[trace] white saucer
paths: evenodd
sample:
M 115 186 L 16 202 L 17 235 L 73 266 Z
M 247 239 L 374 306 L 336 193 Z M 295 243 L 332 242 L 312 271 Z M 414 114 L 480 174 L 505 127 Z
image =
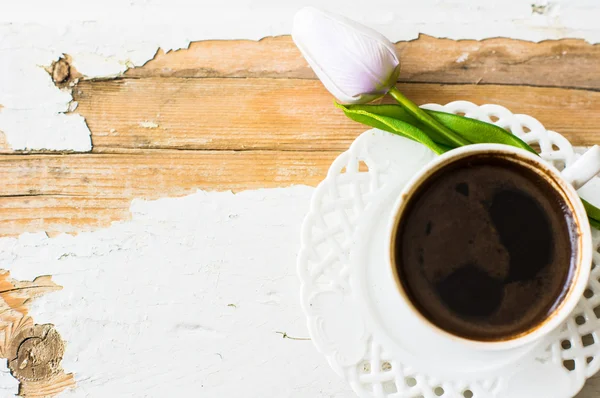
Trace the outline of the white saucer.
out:
M 386 260 L 387 244 L 386 228 L 394 202 L 408 179 L 435 156 L 429 149 L 415 142 L 378 130 L 369 130 L 358 137 L 348 150 L 334 161 L 325 180 L 318 186 L 302 229 L 302 245 L 298 261 L 298 268 L 302 284 L 302 305 L 306 315 L 312 340 L 336 372 L 345 378 L 360 397 L 396 398 L 568 398 L 577 394 L 586 380 L 600 369 L 600 267 L 594 267 L 587 290 L 570 319 L 542 341 L 507 352 L 477 352 L 456 344 L 432 345 L 428 333 L 408 311 L 397 292 Z M 577 156 L 567 139 L 555 132 L 548 131 L 535 119 L 525 115 L 515 115 L 497 105 L 477 106 L 464 100 L 444 105 L 428 105 L 424 108 L 460 113 L 507 128 L 530 144 L 538 144 L 542 158 L 560 168 L 569 165 Z M 597 177 L 581 191 L 588 200 L 600 202 L 600 181 Z M 600 231 L 593 230 L 594 249 L 600 247 Z M 593 264 L 600 264 L 600 254 L 596 250 Z

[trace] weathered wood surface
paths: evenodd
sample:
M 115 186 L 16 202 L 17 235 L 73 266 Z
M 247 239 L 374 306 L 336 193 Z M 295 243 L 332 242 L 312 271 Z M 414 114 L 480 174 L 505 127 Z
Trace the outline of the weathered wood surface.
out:
M 124 149 L 165 149 L 230 150 L 343 151 L 366 127 L 345 117 L 341 111 L 333 106 L 332 97 L 317 80 L 277 79 L 256 78 L 244 79 L 150 77 L 139 79 L 126 79 L 98 82 L 81 82 L 75 90 L 74 96 L 79 105 L 76 111 L 83 115 L 93 133 L 94 152 L 118 151 Z M 398 88 L 417 103 L 446 103 L 462 98 L 478 104 L 490 103 L 501 104 L 515 112 L 528 114 L 541 120 L 546 127 L 561 132 L 576 145 L 586 144 L 599 137 L 597 128 L 600 124 L 600 92 L 578 89 L 497 85 L 479 85 L 424 83 L 401 83 Z
M 597 77 L 597 63 L 600 58 L 600 45 L 593 45 L 578 39 L 550 40 L 538 43 L 500 38 L 488 39 L 483 41 L 438 39 L 422 34 L 417 40 L 396 43 L 396 47 L 402 62 L 402 72 L 399 78 L 400 82 L 414 82 L 503 84 L 600 89 L 600 82 Z M 163 77 L 200 78 L 212 77 L 314 79 L 315 75 L 300 55 L 289 36 L 266 38 L 259 41 L 207 41 L 192 43 L 188 50 L 165 53 L 161 51 L 142 68 L 132 69 L 126 72 L 125 77 L 136 78 Z
M 0 194 L 0 235 L 9 236 L 28 231 L 66 232 L 71 233 L 98 228 L 128 217 L 131 199 L 184 195 L 198 190 L 238 190 L 299 184 L 315 185 L 324 177 L 330 163 L 365 127 L 348 120 L 333 106 L 331 97 L 317 80 L 288 37 L 275 37 L 258 41 L 212 41 L 193 43 L 188 50 L 160 53 L 143 67 L 131 69 L 118 79 L 68 82 L 63 71 L 50 71 L 64 90 L 71 90 L 78 105 L 75 111 L 84 116 L 92 133 L 93 151 L 85 154 L 15 153 L 0 139 L 0 174 L 3 184 Z M 396 44 L 404 64 L 399 85 L 401 90 L 418 103 L 444 103 L 459 99 L 475 102 L 502 104 L 514 112 L 529 114 L 539 119 L 546 127 L 561 132 L 577 146 L 600 142 L 600 47 L 580 40 L 565 40 L 534 43 L 505 39 L 455 41 L 422 36 L 417 40 Z M 72 384 L 72 377 L 59 370 L 49 372 L 45 381 L 24 380 L 20 391 L 28 396 L 51 396 Z M 13 325 L 31 333 L 41 333 L 40 339 L 51 345 L 47 330 L 34 330 L 33 321 L 10 290 L 0 295 L 13 314 Z M 600 378 L 593 378 L 579 398 L 592 398 L 600 389 Z M 1 347 L 5 354 L 22 342 L 13 334 Z M 43 289 L 55 289 L 54 284 L 45 284 Z M 73 69 L 68 79 L 78 77 Z M 18 286 L 6 276 L 6 283 Z
M 210 41 L 193 43 L 188 50 L 160 53 L 143 67 L 131 69 L 118 79 L 77 82 L 72 89 L 78 112 L 85 117 L 92 133 L 93 151 L 88 154 L 16 154 L 0 142 L 0 176 L 6 185 L 0 192 L 0 235 L 15 235 L 25 231 L 72 232 L 96 228 L 127 217 L 129 202 L 133 197 L 152 198 L 189 193 L 197 189 L 220 190 L 307 184 L 314 185 L 324 176 L 330 161 L 366 128 L 347 119 L 332 104 L 332 98 L 316 79 L 288 36 L 252 41 Z M 477 103 L 500 103 L 515 112 L 531 114 L 550 128 L 563 133 L 576 145 L 585 145 L 600 141 L 597 128 L 600 124 L 600 46 L 572 39 L 538 43 L 501 39 L 455 41 L 422 36 L 417 40 L 398 43 L 397 47 L 403 61 L 400 89 L 418 103 L 445 103 L 462 98 Z M 65 66 L 61 62 L 53 75 L 64 89 L 71 89 L 63 80 Z M 77 73 L 72 68 L 69 78 L 77 78 Z
M 49 276 L 41 276 L 30 282 L 24 281 L 18 281 L 10 278 L 10 273 L 4 270 L 0 270 L 0 358 L 6 358 L 12 374 L 20 382 L 19 395 L 30 397 L 44 397 L 53 396 L 74 385 L 73 375 L 65 373 L 61 366 L 61 362 L 64 349 L 64 343 L 52 325 L 36 325 L 28 313 L 30 301 L 36 297 L 61 289 Z
M 46 231 L 50 233 L 65 232 L 74 233 L 122 219 L 127 219 L 130 201 L 134 198 L 157 198 L 165 196 L 179 196 L 191 193 L 201 188 L 207 190 L 239 190 L 298 184 L 315 185 L 322 179 L 331 163 L 338 154 L 334 151 L 233 151 L 189 150 L 127 150 L 114 153 L 100 153 L 69 155 L 36 154 L 32 155 L 12 155 L 0 157 L 0 173 L 4 180 L 3 194 L 0 198 L 0 234 L 9 235 L 24 231 Z

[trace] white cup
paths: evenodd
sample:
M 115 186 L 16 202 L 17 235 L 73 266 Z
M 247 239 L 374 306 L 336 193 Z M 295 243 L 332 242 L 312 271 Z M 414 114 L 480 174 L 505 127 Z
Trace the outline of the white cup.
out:
M 547 163 L 538 156 L 522 149 L 500 144 L 476 144 L 461 147 L 450 151 L 436 158 L 415 175 L 404 188 L 394 207 L 392 220 L 389 225 L 390 248 L 390 261 L 398 292 L 406 303 L 414 316 L 419 318 L 440 336 L 466 344 L 476 349 L 493 350 L 510 350 L 538 340 L 559 326 L 574 309 L 586 289 L 591 268 L 593 250 L 590 227 L 585 209 L 576 191 L 579 188 L 600 172 L 600 147 L 596 146 L 590 149 L 572 165 L 561 172 Z M 433 324 L 413 306 L 400 281 L 396 269 L 393 249 L 399 224 L 409 199 L 430 176 L 458 160 L 481 155 L 491 155 L 512 161 L 530 169 L 548 181 L 560 194 L 572 215 L 576 230 L 576 255 L 575 268 L 566 293 L 554 311 L 542 321 L 524 333 L 495 341 L 472 340 L 452 334 Z

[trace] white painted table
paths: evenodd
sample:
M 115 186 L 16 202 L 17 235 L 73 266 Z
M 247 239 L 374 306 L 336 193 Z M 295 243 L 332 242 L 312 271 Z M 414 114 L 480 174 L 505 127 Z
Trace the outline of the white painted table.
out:
M 265 40 L 257 45 L 243 41 L 196 43 L 188 50 L 155 57 L 156 52 L 187 48 L 191 41 L 250 39 L 289 34 L 294 10 L 310 2 L 242 1 L 204 3 L 190 0 L 141 0 L 70 3 L 62 0 L 53 2 L 5 2 L 0 18 L 0 129 L 5 139 L 0 144 L 4 190 L 0 189 L 0 215 L 7 226 L 0 241 L 0 268 L 9 271 L 15 280 L 28 281 L 48 274 L 60 290 L 43 278 L 28 289 L 11 279 L 2 294 L 1 358 L 18 359 L 23 367 L 15 371 L 27 396 L 61 393 L 67 397 L 163 397 L 167 396 L 238 397 L 352 397 L 351 389 L 338 378 L 307 338 L 305 320 L 299 306 L 295 259 L 299 243 L 299 228 L 314 188 L 285 185 L 318 183 L 331 161 L 362 128 L 343 120 L 287 38 Z M 537 42 L 548 39 L 581 38 L 561 50 L 512 40 L 500 42 L 510 60 L 540 49 L 542 62 L 566 63 L 569 50 L 600 57 L 590 43 L 600 42 L 600 7 L 594 0 L 544 2 L 536 5 L 523 1 L 391 2 L 377 0 L 358 4 L 330 0 L 320 5 L 343 13 L 377 29 L 394 41 L 413 40 L 421 33 L 441 38 L 477 40 L 500 36 Z M 542 88 L 526 87 L 535 79 L 545 79 L 533 69 L 522 73 L 517 62 L 503 64 L 495 52 L 482 53 L 489 43 L 459 42 L 422 38 L 413 43 L 401 43 L 411 80 L 406 87 L 422 102 L 441 102 L 456 99 L 502 103 L 516 112 L 534 103 L 544 124 L 566 103 L 588 115 L 598 114 L 598 64 L 577 63 L 583 70 L 572 84 L 535 83 Z M 39 362 L 22 363 L 31 351 L 17 352 L 24 323 L 52 324 L 65 343 L 60 383 L 56 377 L 58 365 L 37 379 L 26 371 Z M 0 397 L 16 395 L 19 381 L 11 375 L 6 359 L 0 361 Z M 431 67 L 437 54 L 452 61 L 444 67 L 419 70 L 420 61 L 409 56 L 425 49 L 433 52 L 421 62 Z M 580 145 L 592 143 L 593 125 L 565 132 Z M 592 398 L 600 394 L 600 382 L 594 380 L 578 398 Z M 486 79 L 505 88 L 468 85 L 453 88 L 431 83 L 488 83 Z M 481 71 L 481 79 L 463 80 L 470 68 Z M 277 118 L 282 103 L 289 109 L 303 110 Z M 228 101 L 204 114 L 205 108 L 225 97 Z M 21 304 L 39 292 L 45 295 Z M 55 151 L 82 153 L 61 155 Z M 246 116 L 235 120 L 236 111 Z

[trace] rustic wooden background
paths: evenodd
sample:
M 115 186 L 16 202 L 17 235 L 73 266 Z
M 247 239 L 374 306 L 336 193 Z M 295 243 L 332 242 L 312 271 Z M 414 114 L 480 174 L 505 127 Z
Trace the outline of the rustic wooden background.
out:
M 198 190 L 239 190 L 300 184 L 315 185 L 324 177 L 331 162 L 365 127 L 346 119 L 295 48 L 289 36 L 252 41 L 209 41 L 193 43 L 189 49 L 159 54 L 143 67 L 131 69 L 118 79 L 86 80 L 70 65 L 68 55 L 48 70 L 58 87 L 71 91 L 78 107 L 74 111 L 84 116 L 92 133 L 93 150 L 89 153 L 15 152 L 0 138 L 0 236 L 14 236 L 24 232 L 73 233 L 100 228 L 129 217 L 129 202 L 134 198 L 153 198 L 184 195 Z M 535 43 L 508 39 L 468 40 L 455 41 L 422 36 L 418 40 L 396 43 L 403 64 L 398 87 L 416 103 L 445 103 L 460 99 L 480 104 L 489 103 L 502 104 L 514 112 L 535 116 L 548 128 L 564 134 L 575 145 L 586 146 L 600 141 L 600 46 L 573 39 Z M 2 275 L 0 295 L 6 304 L 0 318 L 11 332 L 0 344 L 0 357 L 15 358 L 27 337 L 43 335 L 47 339 L 48 330 L 35 329 L 27 313 L 27 303 L 32 297 L 59 288 L 43 277 L 26 286 Z M 60 357 L 64 347 L 57 343 L 39 360 L 37 377 L 20 374 L 19 365 L 11 368 L 21 382 L 21 393 L 30 397 L 51 396 L 72 384 L 72 376 L 52 372 L 48 364 Z M 578 398 L 592 398 L 600 395 L 600 377 L 590 381 Z M 35 347 L 24 351 L 29 356 Z

